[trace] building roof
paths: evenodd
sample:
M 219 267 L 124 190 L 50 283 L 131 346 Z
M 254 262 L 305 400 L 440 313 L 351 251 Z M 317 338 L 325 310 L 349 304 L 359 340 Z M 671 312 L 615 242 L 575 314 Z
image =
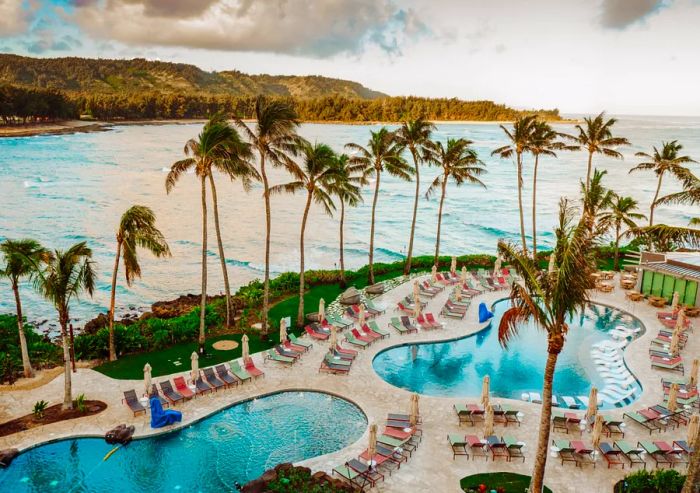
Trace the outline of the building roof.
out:
M 671 264 L 667 262 L 651 262 L 640 266 L 642 269 L 655 271 L 669 274 L 680 278 L 684 278 L 689 280 L 700 281 L 700 270 L 686 267 L 681 265 Z

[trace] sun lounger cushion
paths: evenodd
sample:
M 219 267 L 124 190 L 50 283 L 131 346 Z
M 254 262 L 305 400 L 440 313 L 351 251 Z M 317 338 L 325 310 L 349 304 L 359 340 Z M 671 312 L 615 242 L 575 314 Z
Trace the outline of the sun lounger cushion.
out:
M 158 428 L 166 426 L 182 421 L 182 414 L 178 411 L 170 410 L 164 411 L 158 398 L 155 396 L 150 399 L 151 417 L 151 428 Z

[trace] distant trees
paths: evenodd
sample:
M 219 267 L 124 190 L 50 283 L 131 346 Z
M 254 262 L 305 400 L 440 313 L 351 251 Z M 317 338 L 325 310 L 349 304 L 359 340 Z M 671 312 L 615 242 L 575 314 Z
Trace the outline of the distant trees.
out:
M 77 107 L 65 94 L 57 90 L 47 89 L 26 88 L 3 84 L 0 88 L 0 116 L 4 124 L 23 123 L 43 121 L 51 121 L 74 118 L 78 116 Z

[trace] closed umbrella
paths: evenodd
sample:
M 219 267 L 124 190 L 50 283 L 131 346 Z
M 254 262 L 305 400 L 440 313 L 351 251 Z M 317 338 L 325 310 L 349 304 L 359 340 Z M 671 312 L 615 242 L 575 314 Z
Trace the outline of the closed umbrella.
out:
M 432 282 L 436 282 L 437 280 L 437 266 L 435 265 L 433 265 L 431 272 L 431 276 Z
M 322 323 L 325 319 L 325 301 L 322 297 L 319 302 L 318 315 L 319 319 L 317 320 Z
M 369 462 L 371 466 L 374 466 L 373 459 L 376 454 L 377 436 L 377 426 L 374 422 L 370 427 L 369 433 L 368 454 L 367 452 Z
M 284 344 L 287 340 L 287 333 L 286 320 L 281 318 L 280 323 L 280 343 Z
M 331 324 L 329 342 L 330 342 L 329 346 L 331 350 L 337 346 L 337 330 L 335 326 Z
M 481 400 L 482 404 L 484 407 L 488 406 L 489 402 L 490 377 L 487 375 L 483 377 L 482 387 L 482 391 Z
M 462 295 L 462 289 L 460 285 L 457 285 L 455 288 L 455 297 L 457 301 L 461 301 Z
M 675 311 L 677 309 L 679 301 L 679 294 L 676 290 L 673 294 L 672 300 L 672 304 L 671 306 L 673 311 Z
M 419 411 L 419 397 L 417 393 L 413 393 L 411 396 L 411 403 L 409 419 L 411 426 L 416 426 L 418 421 Z
M 588 420 L 594 417 L 597 413 L 597 387 L 592 387 L 589 394 L 588 403 L 588 407 L 585 415 Z
M 414 315 L 416 318 L 420 315 L 421 311 L 421 301 L 419 296 L 414 293 L 414 300 L 413 298 L 414 304 L 414 311 L 415 311 Z
M 452 275 L 456 275 L 457 267 L 457 261 L 456 256 L 452 256 L 451 261 L 450 272 Z
M 686 318 L 685 311 L 681 309 L 678 313 L 675 328 L 679 330 L 679 331 L 683 331 L 685 328 L 685 324 Z
M 245 333 L 242 337 L 242 357 L 244 361 L 248 359 L 249 357 L 249 338 Z
M 145 393 L 146 395 L 150 395 L 152 383 L 152 375 L 151 377 L 152 368 L 149 363 L 146 363 L 143 370 L 144 372 L 144 381 Z
M 199 372 L 198 361 L 199 357 L 197 353 L 198 352 L 193 352 L 191 356 L 191 377 L 193 382 L 195 382 L 199 376 Z
M 494 275 L 498 275 L 500 273 L 501 269 L 501 263 L 502 263 L 500 255 L 501 254 L 497 255 L 494 266 Z
M 413 297 L 414 299 L 418 299 L 420 294 L 420 289 L 418 280 L 415 280 L 413 284 Z
M 700 360 L 696 358 L 696 359 L 693 360 L 689 380 L 689 384 L 692 388 L 698 385 L 698 374 L 699 372 Z
M 548 267 L 548 273 L 550 274 L 554 273 L 555 269 L 555 264 L 556 256 L 553 250 L 550 255 Z
M 598 447 L 601 440 L 603 424 L 604 419 L 602 415 L 598 414 L 595 419 L 592 432 L 592 440 L 594 448 Z
M 671 340 L 670 345 L 669 352 L 675 356 L 677 356 L 680 350 L 680 338 L 681 330 L 677 325 L 673 331 Z
M 484 436 L 487 437 L 493 434 L 494 422 L 494 414 L 492 406 L 489 404 L 486 408 L 485 414 L 484 425 Z
M 461 270 L 461 279 L 463 283 L 467 283 L 467 271 L 466 266 L 463 266 Z
M 365 311 L 364 304 L 360 304 L 359 311 L 359 323 L 360 327 L 364 326 L 365 322 Z
M 688 426 L 688 441 L 689 445 L 697 450 L 700 445 L 700 415 L 696 414 L 690 418 Z
M 678 395 L 679 388 L 678 384 L 674 384 L 671 385 L 668 397 L 668 401 L 666 406 L 669 411 L 675 412 L 678 407 L 677 399 Z

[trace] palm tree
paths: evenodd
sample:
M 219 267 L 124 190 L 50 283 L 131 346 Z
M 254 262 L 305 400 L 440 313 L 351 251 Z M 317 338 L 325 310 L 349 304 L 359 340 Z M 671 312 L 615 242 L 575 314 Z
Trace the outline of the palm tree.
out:
M 334 176 L 338 174 L 338 170 L 335 166 L 337 161 L 334 151 L 327 145 L 318 143 L 313 144 L 301 139 L 298 144 L 298 154 L 303 160 L 303 165 L 293 165 L 288 168 L 295 180 L 288 183 L 271 187 L 270 192 L 274 194 L 284 192 L 293 194 L 299 191 L 305 190 L 307 194 L 306 202 L 302 219 L 300 237 L 300 280 L 299 305 L 297 321 L 297 326 L 303 326 L 304 320 L 304 296 L 305 284 L 304 280 L 305 268 L 304 244 L 305 232 L 308 216 L 312 201 L 322 206 L 327 214 L 331 215 L 335 208 L 331 195 L 332 191 L 331 187 Z
M 522 188 L 523 180 L 522 175 L 523 165 L 522 154 L 529 151 L 536 120 L 535 114 L 530 116 L 520 117 L 514 122 L 512 131 L 508 130 L 505 126 L 499 125 L 510 141 L 510 143 L 491 152 L 491 156 L 497 155 L 505 159 L 512 158 L 514 154 L 516 158 L 517 182 L 520 222 L 520 231 L 523 251 L 527 252 L 527 247 L 525 234 L 523 204 L 522 201 Z
M 23 324 L 23 315 L 19 289 L 19 283 L 22 278 L 31 278 L 36 275 L 37 269 L 50 258 L 50 252 L 33 239 L 13 240 L 7 239 L 0 246 L 0 251 L 4 255 L 5 265 L 0 270 L 0 277 L 6 277 L 10 282 L 15 299 L 19 340 L 23 367 L 24 378 L 31 378 L 34 374 L 31 364 Z
M 354 168 L 349 164 L 349 156 L 346 154 L 337 155 L 335 166 L 338 172 L 333 177 L 331 181 L 330 187 L 332 194 L 336 196 L 340 205 L 339 234 L 339 243 L 340 285 L 344 288 L 346 284 L 345 277 L 344 254 L 344 230 L 345 208 L 346 204 L 351 207 L 356 207 L 359 203 L 363 201 L 359 185 L 364 184 L 361 177 L 356 176 Z
M 608 171 L 595 169 L 588 188 L 582 181 L 580 185 L 582 198 L 583 214 L 590 232 L 597 238 L 604 234 L 606 229 L 599 221 L 600 212 L 609 207 L 614 197 L 614 192 L 603 185 L 603 179 L 606 175 Z
M 266 337 L 268 330 L 269 288 L 271 217 L 270 196 L 270 187 L 268 179 L 266 166 L 268 162 L 273 166 L 290 166 L 290 160 L 286 153 L 293 152 L 297 138 L 296 130 L 299 125 L 297 113 L 291 104 L 284 101 L 267 99 L 260 95 L 256 100 L 254 110 L 256 122 L 255 129 L 251 130 L 239 117 L 234 119 L 235 124 L 241 129 L 257 152 L 259 160 L 259 166 L 260 174 L 263 185 L 263 196 L 265 205 L 266 223 L 264 288 L 262 318 L 262 335 Z
M 542 489 L 549 444 L 553 384 L 553 380 L 558 357 L 564 347 L 569 319 L 586 308 L 588 301 L 588 291 L 590 275 L 593 271 L 593 260 L 591 256 L 593 237 L 586 223 L 585 212 L 576 224 L 573 220 L 574 212 L 565 199 L 560 203 L 559 224 L 555 231 L 556 241 L 552 254 L 555 260 L 552 271 L 540 270 L 535 259 L 512 244 L 500 241 L 498 247 L 500 255 L 518 274 L 522 280 L 513 284 L 510 295 L 511 307 L 503 315 L 499 325 L 499 339 L 504 348 L 526 322 L 531 321 L 546 333 L 548 355 L 544 373 L 538 444 L 529 492 L 540 493 Z
M 70 304 L 74 299 L 78 299 L 83 292 L 87 292 L 91 297 L 94 291 L 95 283 L 94 264 L 92 260 L 92 251 L 84 241 L 75 244 L 65 251 L 55 250 L 47 260 L 45 269 L 41 270 L 38 269 L 34 279 L 35 287 L 45 298 L 53 304 L 58 313 L 61 330 L 64 358 L 64 396 L 63 409 L 72 409 L 73 405 L 72 399 L 70 353 L 70 345 L 68 333 L 68 325 L 70 318 Z
M 156 218 L 152 210 L 146 206 L 134 205 L 123 214 L 120 221 L 119 228 L 116 234 L 117 246 L 111 286 L 110 307 L 108 315 L 109 329 L 109 357 L 111 362 L 117 359 L 114 336 L 114 316 L 117 278 L 122 252 L 126 283 L 131 286 L 135 278 L 140 278 L 141 272 L 137 251 L 138 247 L 148 250 L 156 257 L 170 256 L 170 249 L 161 231 L 156 228 L 155 223 Z
M 420 164 L 422 159 L 422 155 L 430 144 L 430 137 L 433 130 L 435 130 L 435 125 L 420 117 L 415 120 L 403 122 L 402 126 L 395 132 L 395 139 L 398 144 L 409 150 L 413 159 L 416 186 L 412 220 L 406 261 L 404 269 L 404 275 L 408 275 L 411 271 L 411 267 L 415 229 L 420 191 Z
M 369 256 L 369 267 L 368 280 L 370 284 L 375 284 L 373 267 L 374 249 L 375 219 L 376 207 L 379 193 L 381 174 L 385 169 L 391 175 L 398 177 L 409 182 L 414 171 L 401 156 L 404 148 L 395 141 L 393 133 L 383 127 L 377 131 L 371 131 L 370 139 L 366 148 L 354 143 L 348 143 L 345 147 L 357 153 L 350 157 L 350 162 L 362 175 L 363 179 L 367 179 L 371 176 L 375 176 L 375 185 L 371 216 Z
M 646 219 L 645 215 L 635 212 L 638 208 L 638 203 L 633 197 L 624 197 L 613 193 L 608 208 L 600 213 L 598 219 L 604 230 L 614 229 L 614 271 L 619 270 L 619 244 L 620 240 L 625 233 L 621 230 L 625 225 L 630 231 L 638 227 L 636 221 Z
M 588 117 L 584 118 L 585 128 L 580 125 L 574 126 L 580 133 L 576 136 L 566 136 L 575 142 L 574 150 L 579 150 L 584 149 L 588 151 L 588 160 L 586 180 L 586 187 L 590 186 L 592 166 L 592 158 L 594 153 L 600 154 L 617 159 L 623 159 L 622 154 L 614 149 L 614 147 L 625 145 L 630 145 L 630 143 L 626 138 L 613 136 L 611 130 L 612 126 L 616 123 L 617 119 L 611 118 L 605 121 L 605 112 L 602 112 L 594 118 Z
M 438 214 L 435 255 L 434 264 L 438 264 L 440 243 L 442 214 L 447 185 L 451 178 L 458 187 L 465 183 L 477 184 L 487 188 L 478 177 L 486 173 L 483 162 L 478 159 L 477 152 L 471 147 L 472 141 L 462 138 L 458 139 L 448 139 L 446 146 L 439 142 L 432 143 L 425 151 L 425 161 L 442 167 L 442 172 L 432 182 L 425 195 L 427 200 L 440 188 L 440 198 Z
M 688 156 L 679 156 L 679 151 L 684 147 L 675 140 L 670 142 L 662 142 L 661 151 L 657 147 L 653 147 L 653 154 L 638 152 L 634 155 L 649 160 L 639 164 L 630 170 L 630 173 L 641 170 L 652 170 L 658 178 L 657 186 L 655 194 L 650 206 L 649 226 L 653 226 L 654 211 L 658 200 L 664 174 L 668 173 L 683 183 L 684 187 L 690 187 L 696 179 L 692 173 L 684 164 L 695 163 L 695 161 Z
M 186 143 L 184 151 L 187 157 L 174 163 L 166 178 L 166 192 L 170 193 L 181 176 L 188 171 L 193 169 L 196 177 L 200 180 L 202 216 L 202 270 L 199 343 L 201 352 L 203 352 L 205 337 L 205 322 L 207 279 L 207 208 L 206 193 L 207 179 L 211 187 L 214 210 L 214 215 L 220 258 L 226 293 L 226 312 L 227 326 L 230 325 L 230 289 L 219 225 L 217 196 L 213 174 L 214 168 L 232 178 L 236 177 L 241 179 L 245 187 L 249 186 L 251 178 L 257 178 L 257 173 L 247 159 L 250 155 L 249 145 L 242 140 L 236 129 L 227 123 L 220 115 L 210 118 L 196 139 L 191 139 Z

